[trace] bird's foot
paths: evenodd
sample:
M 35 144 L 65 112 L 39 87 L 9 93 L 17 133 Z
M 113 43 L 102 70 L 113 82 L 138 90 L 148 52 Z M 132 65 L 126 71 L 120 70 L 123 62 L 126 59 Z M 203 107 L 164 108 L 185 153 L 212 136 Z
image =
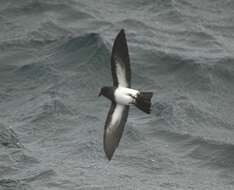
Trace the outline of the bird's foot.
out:
M 135 96 L 131 94 L 128 95 L 132 98 L 132 99 L 130 103 L 131 104 L 135 104 L 136 102 L 136 101 L 138 94 L 135 95 L 137 96 Z

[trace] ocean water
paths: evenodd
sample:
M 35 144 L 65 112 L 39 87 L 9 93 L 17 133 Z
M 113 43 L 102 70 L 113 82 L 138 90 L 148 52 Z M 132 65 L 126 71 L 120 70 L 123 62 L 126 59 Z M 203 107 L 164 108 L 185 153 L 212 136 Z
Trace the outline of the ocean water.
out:
M 230 0 L 116 0 L 32 0 L 8 1 L 0 0 L 0 175 L 0 190 L 7 190 L 116 190 L 217 190 L 234 190 L 234 40 L 234 2 Z M 104 124 L 110 103 L 106 99 L 97 97 L 101 86 L 112 84 L 110 68 L 110 54 L 114 38 L 123 27 L 125 30 L 128 42 L 132 73 L 132 88 L 154 91 L 152 111 L 151 115 L 147 115 L 132 106 L 121 142 L 111 162 L 106 159 L 102 144 Z

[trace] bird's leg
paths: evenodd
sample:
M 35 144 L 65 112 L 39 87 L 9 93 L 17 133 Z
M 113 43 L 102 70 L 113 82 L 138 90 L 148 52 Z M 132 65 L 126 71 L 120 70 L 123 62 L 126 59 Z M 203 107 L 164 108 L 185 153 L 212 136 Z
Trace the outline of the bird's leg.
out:
M 130 97 L 134 99 L 138 98 L 137 97 L 131 94 L 129 94 Z
M 137 97 L 137 96 L 132 95 L 134 94 L 129 94 L 129 95 L 132 99 L 130 103 L 128 104 L 135 104 Z

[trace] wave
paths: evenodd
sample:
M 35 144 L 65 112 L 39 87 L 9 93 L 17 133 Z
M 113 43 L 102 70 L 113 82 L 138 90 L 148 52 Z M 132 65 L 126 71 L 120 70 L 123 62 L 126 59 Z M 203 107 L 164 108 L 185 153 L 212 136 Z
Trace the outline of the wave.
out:
M 92 16 L 85 12 L 75 9 L 75 5 L 77 6 L 81 6 L 81 3 L 77 3 L 69 1 L 65 2 L 60 2 L 55 3 L 52 1 L 44 1 L 40 0 L 38 1 L 22 1 L 18 4 L 19 3 L 15 3 L 14 5 L 7 6 L 0 11 L 1 15 L 6 16 L 4 17 L 17 16 L 33 15 L 35 18 L 35 15 L 40 15 L 41 13 L 54 12 L 59 15 L 60 14 L 68 13 L 71 17 L 75 17 L 80 19 L 85 18 L 89 18 Z
M 158 138 L 162 138 L 171 143 L 176 145 L 177 146 L 176 151 L 185 157 L 190 157 L 199 160 L 199 165 L 203 167 L 216 167 L 228 169 L 234 169 L 234 145 L 217 141 L 205 139 L 202 137 L 194 136 L 187 134 L 182 134 L 170 131 L 158 130 L 155 134 Z
M 67 106 L 60 100 L 56 99 L 52 100 L 45 103 L 37 109 L 40 109 L 41 111 L 41 112 L 37 114 L 32 118 L 31 122 L 37 122 L 39 123 L 46 120 L 50 119 L 54 116 L 63 115 L 73 115 L 72 109 Z M 53 95 L 56 96 L 56 95 L 57 94 Z
M 70 77 L 73 79 L 76 78 L 80 78 L 80 82 L 76 84 L 77 88 L 81 88 L 89 90 L 98 84 L 100 85 L 102 81 L 106 81 L 106 77 L 110 71 L 110 51 L 101 37 L 98 34 L 92 33 L 91 34 L 87 34 L 83 36 L 75 37 L 72 38 L 67 41 L 61 46 L 57 49 L 55 54 L 52 57 L 54 64 L 55 68 L 63 72 L 68 71 L 74 73 L 74 75 Z M 89 82 L 89 86 L 82 83 L 84 82 Z M 85 87 L 82 85 L 86 85 L 86 89 L 82 87 Z M 75 82 L 72 79 L 71 83 Z
M 45 51 L 52 49 L 57 47 L 55 46 L 65 40 L 71 36 L 71 32 L 67 31 L 63 28 L 50 21 L 48 22 L 43 23 L 35 30 L 29 31 L 24 34 L 16 36 L 13 34 L 12 38 L 8 39 L 1 40 L 0 43 L 0 49 L 4 51 L 5 52 L 9 50 L 22 50 L 26 51 L 35 52 L 37 51 L 37 53 L 45 54 Z
M 19 190 L 19 189 L 26 190 L 31 190 L 32 188 L 30 184 L 29 186 L 29 182 L 38 181 L 47 179 L 56 174 L 54 171 L 55 170 L 46 170 L 44 171 L 43 171 L 38 174 L 31 175 L 21 179 L 0 179 L 0 187 L 4 189 Z
M 19 77 L 24 78 L 22 79 L 36 80 L 40 80 L 40 78 L 45 78 L 43 79 L 48 80 L 50 76 L 51 76 L 56 74 L 50 66 L 44 63 L 36 62 L 37 63 L 32 63 L 25 65 L 21 66 L 20 68 L 15 71 L 15 74 Z
M 134 3 L 133 4 L 131 0 L 130 2 L 129 0 L 124 2 L 124 8 L 126 8 L 134 10 L 147 10 L 147 11 L 156 13 L 170 8 L 173 8 L 174 6 L 173 0 L 163 0 L 165 1 L 157 0 L 145 0 L 147 1 L 138 0 L 134 1 Z M 119 3 L 120 8 L 123 8 L 123 4 L 121 3 Z
M 8 128 L 4 125 L 0 123 L 0 144 L 3 146 L 10 148 L 23 148 L 23 146 L 20 142 L 16 134 L 13 130 L 14 129 Z
M 29 185 L 24 183 L 20 180 L 10 179 L 1 179 L 0 182 L 0 187 L 3 189 L 9 189 L 16 190 L 23 189 L 27 190 L 32 188 L 29 188 Z
M 80 73 L 84 71 L 83 69 L 89 70 L 94 72 L 95 70 L 100 69 L 100 71 L 105 68 L 105 64 L 109 63 L 109 51 L 106 46 L 104 42 L 98 34 L 92 33 L 86 35 L 75 37 L 69 37 L 62 40 L 62 44 L 60 43 L 52 48 L 44 50 L 44 54 L 38 60 L 38 61 L 21 66 L 14 72 L 18 75 L 25 77 L 38 79 L 42 76 L 47 76 L 59 74 L 66 70 L 71 70 L 76 71 Z
M 88 63 L 92 62 L 93 57 L 95 58 L 99 56 L 102 56 L 106 54 L 107 48 L 104 42 L 98 33 L 90 33 L 82 36 L 74 37 L 70 38 L 57 49 L 55 57 L 59 58 L 63 58 L 63 63 L 67 65 L 71 63 L 76 64 L 74 63 L 78 63 L 80 64 L 88 62 Z M 66 62 L 64 61 L 66 58 Z M 69 60 L 68 58 L 69 55 Z
M 37 180 L 41 181 L 39 180 L 44 180 L 56 175 L 56 172 L 55 171 L 51 169 L 47 169 L 47 170 L 42 171 L 38 173 L 37 171 L 37 173 L 26 177 L 21 179 L 21 181 L 26 182 L 39 181 Z

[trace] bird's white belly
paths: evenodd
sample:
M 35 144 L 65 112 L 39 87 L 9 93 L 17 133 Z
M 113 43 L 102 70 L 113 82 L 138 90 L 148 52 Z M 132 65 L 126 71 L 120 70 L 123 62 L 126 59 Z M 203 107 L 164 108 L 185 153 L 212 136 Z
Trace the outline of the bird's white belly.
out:
M 115 91 L 114 96 L 115 94 L 115 99 L 116 103 L 123 105 L 131 105 L 129 104 L 134 103 L 135 99 L 132 97 L 137 97 L 137 93 L 138 95 L 139 91 L 133 89 L 122 87 L 118 87 Z

